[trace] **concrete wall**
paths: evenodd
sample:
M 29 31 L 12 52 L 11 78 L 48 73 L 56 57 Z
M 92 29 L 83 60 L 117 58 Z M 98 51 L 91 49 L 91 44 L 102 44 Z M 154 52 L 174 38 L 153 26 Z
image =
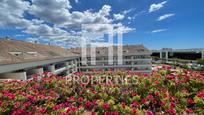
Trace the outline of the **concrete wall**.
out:
M 54 73 L 55 71 L 55 65 L 49 65 L 48 68 L 48 72 L 50 72 Z
M 7 67 L 10 68 L 9 66 L 11 65 L 6 65 L 6 68 L 5 66 L 1 66 L 0 69 L 2 68 L 3 69 L 2 73 L 1 74 L 1 70 L 0 71 L 0 82 L 1 80 L 12 79 L 18 79 L 25 80 L 31 78 L 32 75 L 35 74 L 43 74 L 44 72 L 50 72 L 59 74 L 65 71 L 66 71 L 67 76 L 68 75 L 72 72 L 77 72 L 77 58 L 73 58 L 75 59 L 70 59 L 65 62 L 63 61 L 61 61 L 53 63 L 42 65 L 42 67 L 37 66 L 35 67 L 22 69 L 19 67 L 20 69 L 17 71 L 21 70 L 24 72 L 3 72 L 4 71 L 6 71 Z M 66 66 L 58 69 L 57 71 L 54 65 L 58 63 L 65 63 Z M 18 68 L 18 65 L 15 65 L 15 68 Z M 48 66 L 45 68 L 43 69 L 43 66 Z M 18 64 L 21 66 L 22 66 L 22 64 Z M 36 61 L 35 65 L 37 63 Z M 32 63 L 34 63 L 33 61 Z M 45 71 L 44 70 L 45 69 Z
M 43 68 L 33 68 L 35 69 L 31 69 L 27 71 L 27 75 L 38 74 L 43 74 L 44 70 L 43 72 Z
M 26 74 L 26 72 L 14 72 L 12 73 L 4 73 L 0 74 L 0 79 L 15 79 L 26 80 L 27 79 Z

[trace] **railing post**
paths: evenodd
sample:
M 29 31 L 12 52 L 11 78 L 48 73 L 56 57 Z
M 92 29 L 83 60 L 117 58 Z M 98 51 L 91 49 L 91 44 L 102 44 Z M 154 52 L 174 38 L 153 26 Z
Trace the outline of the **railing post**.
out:
M 48 66 L 48 71 L 54 73 L 55 71 L 55 65 L 52 64 Z

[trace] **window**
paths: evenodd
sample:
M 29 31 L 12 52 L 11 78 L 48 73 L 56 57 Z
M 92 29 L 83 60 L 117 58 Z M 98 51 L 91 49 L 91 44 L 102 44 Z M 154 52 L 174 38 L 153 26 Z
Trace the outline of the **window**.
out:
M 128 50 L 123 50 L 123 54 L 124 53 L 128 52 Z
M 17 56 L 23 55 L 23 52 L 8 52 L 11 54 Z
M 33 56 L 37 56 L 38 53 L 36 52 L 27 52 L 25 53 L 29 54 Z

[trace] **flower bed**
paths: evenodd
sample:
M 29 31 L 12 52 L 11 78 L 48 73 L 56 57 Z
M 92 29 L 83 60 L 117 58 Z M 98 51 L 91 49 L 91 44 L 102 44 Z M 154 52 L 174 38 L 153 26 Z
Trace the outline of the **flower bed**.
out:
M 7 81 L 0 83 L 0 114 L 29 115 L 38 114 L 59 114 L 63 115 L 74 114 L 103 114 L 107 115 L 130 114 L 134 115 L 137 114 L 182 114 L 189 113 L 204 114 L 204 76 L 196 72 L 180 70 L 179 71 L 175 71 L 168 67 L 164 67 L 150 73 L 152 75 L 145 75 L 132 72 L 114 72 L 110 71 L 106 72 L 93 72 L 88 74 L 82 73 L 75 73 L 75 76 L 81 77 L 89 76 L 85 78 L 92 78 L 94 79 L 103 76 L 109 76 L 112 80 L 116 78 L 124 78 L 124 80 L 106 82 L 103 78 L 99 84 L 98 80 L 93 83 L 88 82 L 87 84 L 80 82 L 73 83 L 67 82 L 67 78 L 58 77 L 53 75 L 45 75 L 40 81 L 35 76 L 33 80 L 25 81 Z

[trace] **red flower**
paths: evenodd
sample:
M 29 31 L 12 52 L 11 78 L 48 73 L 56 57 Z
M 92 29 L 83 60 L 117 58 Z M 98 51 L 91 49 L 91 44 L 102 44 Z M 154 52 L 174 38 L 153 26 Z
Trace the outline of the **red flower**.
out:
M 142 98 L 142 102 L 141 100 L 142 104 L 148 105 L 148 100 L 144 98 L 143 100 Z
M 161 101 L 161 102 L 158 103 L 163 107 L 165 106 L 165 103 Z
M 134 107 L 131 111 L 132 114 L 135 115 L 136 115 L 137 111 Z
M 105 103 L 103 105 L 103 109 L 106 110 L 110 109 L 109 108 L 109 104 Z
M 161 93 L 157 92 L 155 93 L 156 97 L 159 97 L 161 95 L 159 94 Z
M 112 115 L 118 115 L 118 112 L 113 112 Z
M 191 98 L 187 100 L 187 103 L 190 105 L 194 103 L 194 102 Z
M 21 106 L 21 103 L 19 102 L 15 102 L 14 104 L 14 108 L 17 108 Z
M 137 93 L 133 92 L 132 95 L 133 97 L 139 95 Z
M 176 103 L 170 102 L 170 107 L 171 109 L 175 108 L 176 105 L 174 104 Z
M 30 100 L 30 101 L 34 103 L 36 100 L 37 99 L 33 96 L 30 95 L 26 97 Z
M 18 110 L 14 111 L 13 110 L 12 115 L 26 115 L 26 112 L 24 110 L 20 109 Z
M 55 109 L 55 111 L 60 109 L 60 106 L 59 105 L 55 105 L 53 108 L 54 111 Z
M 42 113 L 46 113 L 46 108 L 40 108 L 40 112 Z
M 70 108 L 69 108 L 71 112 L 75 113 L 77 110 L 77 108 L 76 107 L 72 107 Z
M 148 95 L 148 99 L 152 101 L 154 100 L 154 97 L 152 95 Z
M 204 98 L 204 92 L 201 92 L 197 94 L 198 97 L 203 98 Z
M 139 105 L 137 101 L 136 103 L 135 100 L 131 105 L 132 109 L 133 107 L 137 107 Z
M 125 108 L 126 104 L 123 102 L 122 101 L 121 105 L 124 110 Z
M 29 102 L 27 102 L 24 104 L 25 108 L 30 106 L 32 104 Z
M 168 109 L 168 113 L 172 115 L 176 114 L 176 111 L 174 109 L 170 109 L 169 111 Z
M 90 110 L 92 106 L 92 102 L 88 101 L 85 103 L 85 108 L 89 110 Z
M 110 113 L 108 112 L 104 112 L 104 115 L 110 115 Z
M 186 112 L 189 114 L 193 112 L 193 110 L 189 108 L 188 108 L 187 107 Z
M 70 101 L 74 101 L 76 99 L 72 96 L 67 99 L 70 103 Z
M 8 99 L 14 100 L 15 99 L 15 95 L 12 95 L 14 94 L 7 92 L 9 91 L 5 91 L 4 93 L 3 91 L 4 96 L 10 98 Z
M 83 98 L 81 96 L 79 99 L 78 97 L 78 102 L 83 102 Z

